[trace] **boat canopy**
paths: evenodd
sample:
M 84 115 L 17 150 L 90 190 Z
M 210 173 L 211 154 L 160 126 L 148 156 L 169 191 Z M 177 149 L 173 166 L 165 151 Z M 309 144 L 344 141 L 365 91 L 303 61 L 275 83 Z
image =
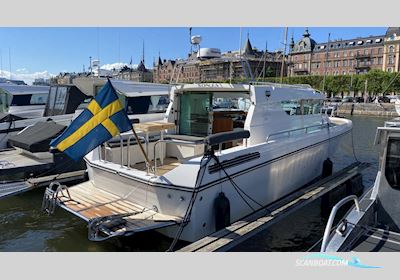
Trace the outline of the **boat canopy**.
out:
M 120 80 L 110 79 L 111 83 L 118 93 L 127 97 L 149 96 L 160 95 L 168 95 L 170 90 L 171 86 L 166 84 L 159 84 L 153 83 L 137 82 L 126 80 Z M 73 84 L 77 86 L 81 91 L 87 95 L 94 96 L 102 87 L 106 83 L 107 79 L 103 78 L 98 78 L 86 77 L 84 78 L 77 78 L 73 80 Z
M 0 93 L 5 92 L 12 95 L 17 95 L 38 94 L 48 94 L 49 90 L 49 86 L 35 86 L 21 85 L 17 85 L 5 83 L 0 83 Z

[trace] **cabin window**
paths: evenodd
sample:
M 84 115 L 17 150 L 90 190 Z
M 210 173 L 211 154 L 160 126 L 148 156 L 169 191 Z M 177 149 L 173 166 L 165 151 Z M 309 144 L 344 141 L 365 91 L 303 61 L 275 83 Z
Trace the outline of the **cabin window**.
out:
M 58 87 L 57 94 L 54 105 L 54 109 L 62 111 L 64 108 L 65 101 L 67 93 L 67 88 L 65 87 Z
M 39 105 L 44 105 L 46 101 L 47 94 L 33 94 L 35 95 L 29 94 L 25 94 L 21 95 L 13 95 L 10 104 L 12 106 L 20 106 Z
M 57 87 L 51 87 L 48 99 L 48 105 L 49 115 L 51 115 L 53 110 L 54 104 L 56 97 L 57 91 Z
M 128 114 L 136 114 L 159 113 L 165 113 L 168 106 L 169 101 L 167 96 L 158 95 L 160 96 L 147 96 L 129 97 L 125 97 L 123 102 L 125 103 L 125 107 Z
M 390 186 L 394 188 L 400 188 L 400 139 L 395 139 L 391 138 L 388 142 L 386 160 L 385 172 L 385 176 Z
M 180 100 L 180 113 L 179 128 L 180 134 L 195 136 L 207 136 L 209 133 L 209 114 L 212 110 L 212 93 L 191 93 L 189 94 L 182 94 Z
M 282 109 L 289 115 L 291 116 L 296 115 L 309 115 L 320 114 L 322 103 L 324 101 L 320 100 L 311 99 L 309 100 L 294 100 L 282 101 L 281 104 Z

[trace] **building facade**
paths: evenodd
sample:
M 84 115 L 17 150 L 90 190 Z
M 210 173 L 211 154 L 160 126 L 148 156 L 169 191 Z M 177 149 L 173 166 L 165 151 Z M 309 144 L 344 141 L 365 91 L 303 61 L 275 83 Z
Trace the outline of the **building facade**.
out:
M 265 77 L 271 77 L 279 76 L 281 70 L 283 57 L 282 52 L 277 52 L 259 51 L 252 47 L 249 37 L 244 47 L 241 51 L 230 51 L 210 57 L 201 55 L 202 49 L 198 52 L 192 53 L 187 59 L 173 60 L 164 60 L 163 62 L 159 56 L 158 62 L 154 64 L 153 73 L 153 80 L 157 83 L 185 83 L 208 82 L 222 82 L 247 79 L 256 80 Z M 285 76 L 287 67 L 283 64 Z M 217 54 L 219 50 L 214 49 Z
M 318 43 L 313 40 L 307 28 L 302 37 L 296 44 L 292 38 L 290 45 L 290 49 L 288 59 L 288 76 L 311 75 L 346 75 L 366 73 L 373 69 L 378 69 L 389 72 L 399 72 L 400 32 L 400 27 L 389 27 L 385 35 L 364 37 L 347 40 L 335 40 L 324 43 Z

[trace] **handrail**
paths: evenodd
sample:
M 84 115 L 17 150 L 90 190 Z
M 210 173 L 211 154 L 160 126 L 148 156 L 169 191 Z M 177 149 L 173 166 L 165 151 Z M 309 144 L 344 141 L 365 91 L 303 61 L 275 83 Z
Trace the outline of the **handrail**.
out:
M 326 248 L 328 244 L 330 234 L 335 217 L 338 210 L 341 207 L 347 203 L 353 200 L 356 208 L 356 212 L 361 212 L 358 197 L 355 195 L 351 195 L 347 197 L 346 197 L 341 200 L 333 207 L 328 220 L 327 225 L 324 232 L 321 248 L 320 252 L 326 252 Z
M 292 129 L 285 130 L 269 134 L 266 139 L 267 143 L 270 138 L 270 137 L 274 136 L 288 133 L 289 138 L 290 137 L 290 133 L 296 131 L 305 130 L 305 133 L 308 133 L 308 129 L 310 128 L 317 127 L 324 128 L 328 128 L 331 126 L 330 123 L 323 123 L 325 124 L 321 124 L 304 127 Z
M 131 139 L 135 137 L 132 133 L 131 135 L 129 135 L 127 142 L 127 168 L 130 169 L 131 163 L 131 158 L 130 143 Z M 139 136 L 138 137 L 139 139 L 145 141 L 146 145 L 150 144 L 149 143 L 146 138 L 147 137 Z

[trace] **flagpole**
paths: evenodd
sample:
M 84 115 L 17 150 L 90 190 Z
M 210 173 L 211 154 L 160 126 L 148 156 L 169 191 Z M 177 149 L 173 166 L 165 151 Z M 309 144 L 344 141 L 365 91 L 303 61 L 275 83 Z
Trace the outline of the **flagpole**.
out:
M 146 152 L 145 151 L 139 138 L 134 128 L 134 125 L 132 125 L 132 131 L 140 149 L 144 157 L 146 162 L 147 172 L 149 172 L 150 167 L 152 167 L 151 163 Z M 115 91 L 115 89 L 112 84 L 109 78 L 107 78 L 107 79 L 111 86 L 112 87 L 113 87 Z
M 132 127 L 132 131 L 138 144 L 141 151 L 145 158 L 147 170 L 147 172 L 149 172 L 149 168 L 152 167 L 152 166 L 147 154 L 144 149 L 135 130 L 133 124 Z

